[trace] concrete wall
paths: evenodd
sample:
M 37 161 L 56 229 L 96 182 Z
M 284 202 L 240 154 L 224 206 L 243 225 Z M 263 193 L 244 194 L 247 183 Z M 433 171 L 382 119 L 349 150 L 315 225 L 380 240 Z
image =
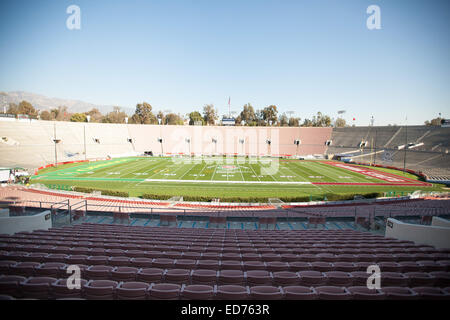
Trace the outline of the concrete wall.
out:
M 435 217 L 435 215 L 432 219 L 432 221 L 431 225 L 434 226 L 439 227 L 443 227 L 450 228 L 450 221 L 439 217 Z
M 395 219 L 390 218 L 387 220 L 386 231 L 385 236 L 395 238 L 401 240 L 407 240 L 415 242 L 417 244 L 422 244 L 431 245 L 437 248 L 450 248 L 450 228 L 437 226 L 429 226 L 414 224 L 405 223 Z
M 45 211 L 37 215 L 29 216 L 3 217 L 0 217 L 0 234 L 12 234 L 23 231 L 31 231 L 41 229 L 47 229 L 51 228 L 52 224 L 51 219 L 51 215 L 50 211 Z
M 214 126 L 172 126 L 125 124 L 82 123 L 73 122 L 35 121 L 0 122 L 0 137 L 6 137 L 7 141 L 0 140 L 0 166 L 22 166 L 29 169 L 35 168 L 55 162 L 55 146 L 53 140 L 56 129 L 56 138 L 61 140 L 56 147 L 58 162 L 100 158 L 111 156 L 152 151 L 154 155 L 160 155 L 163 150 L 165 155 L 184 154 L 190 153 L 208 155 L 214 154 L 264 156 L 268 155 L 275 156 L 324 154 L 326 150 L 325 142 L 331 138 L 332 128 L 269 127 L 236 127 Z M 294 143 L 296 139 L 301 139 L 301 144 L 298 148 Z M 157 141 L 160 136 L 163 140 L 163 146 Z M 267 144 L 266 140 L 271 140 L 271 146 Z M 84 153 L 85 145 L 86 140 L 86 156 Z M 213 144 L 213 138 L 218 142 Z M 132 143 L 127 141 L 132 138 Z M 187 143 L 186 138 L 191 140 Z

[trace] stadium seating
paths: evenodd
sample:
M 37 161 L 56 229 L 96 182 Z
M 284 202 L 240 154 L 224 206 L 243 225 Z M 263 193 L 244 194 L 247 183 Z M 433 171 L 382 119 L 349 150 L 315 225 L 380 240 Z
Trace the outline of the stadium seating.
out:
M 407 150 L 406 158 L 407 168 L 424 172 L 430 179 L 437 180 L 448 180 L 450 176 L 450 171 L 448 150 L 450 146 L 448 138 L 450 129 L 437 126 L 408 126 L 407 129 L 403 126 L 390 126 L 386 127 L 356 127 L 334 128 L 332 134 L 332 144 L 327 151 L 328 154 L 340 154 L 347 153 L 347 156 L 354 155 L 353 160 L 359 162 L 370 162 L 373 156 L 376 163 L 379 164 L 403 168 L 405 154 L 404 149 L 399 150 L 398 146 L 404 146 L 406 142 L 416 144 L 423 143 L 423 145 Z M 382 153 L 372 156 L 372 152 L 383 150 L 389 152 L 392 156 L 385 158 Z M 370 144 L 362 151 L 359 150 L 359 143 L 364 140 Z
M 161 227 L 160 228 L 87 224 L 9 235 L 0 235 L 0 243 L 4 252 L 0 259 L 1 272 L 0 285 L 1 293 L 16 298 L 58 299 L 63 298 L 113 299 L 228 299 L 243 297 L 254 299 L 414 299 L 436 297 L 449 299 L 444 288 L 449 286 L 450 273 L 446 264 L 450 259 L 450 251 L 388 238 L 368 233 L 349 230 L 289 230 L 281 231 L 257 230 L 189 229 Z M 358 252 L 373 252 L 374 261 L 368 264 L 379 263 L 382 273 L 381 290 L 369 292 L 365 289 L 368 275 L 365 270 L 353 271 L 365 256 Z M 67 292 L 64 285 L 66 264 L 81 261 L 88 265 L 82 273 L 84 281 L 80 290 Z M 422 259 L 425 255 L 429 260 L 403 261 L 404 257 L 389 253 L 397 248 L 408 249 Z M 337 247 L 345 246 L 345 252 L 355 252 L 353 262 L 339 261 Z M 36 255 L 29 243 L 30 238 L 38 245 L 34 248 L 47 255 Z M 282 255 L 268 252 L 287 252 L 290 261 L 281 261 Z M 124 259 L 114 259 L 114 253 L 130 262 L 130 266 L 123 266 Z M 84 248 L 87 257 L 70 253 L 78 253 L 77 248 Z M 167 253 L 174 258 L 161 258 Z M 46 245 L 48 240 L 58 246 Z M 321 252 L 307 255 L 301 252 Z M 148 257 L 135 257 L 137 249 L 138 254 Z M 190 249 L 197 254 L 192 257 Z M 246 253 L 251 248 L 255 253 Z

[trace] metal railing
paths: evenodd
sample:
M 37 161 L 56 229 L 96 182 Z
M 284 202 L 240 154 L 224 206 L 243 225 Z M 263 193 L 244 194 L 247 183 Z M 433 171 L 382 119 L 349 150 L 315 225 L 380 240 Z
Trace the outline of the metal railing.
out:
M 114 213 L 124 214 L 128 214 L 128 219 L 132 214 L 136 217 L 150 218 L 165 215 L 175 215 L 179 219 L 199 218 L 216 217 L 237 218 L 252 221 L 261 217 L 273 216 L 277 218 L 284 219 L 288 223 L 294 221 L 298 218 L 321 217 L 332 218 L 349 218 L 354 217 L 355 224 L 359 221 L 370 226 L 380 219 L 386 220 L 387 218 L 403 216 L 441 216 L 450 215 L 450 207 L 438 207 L 391 205 L 385 205 L 379 206 L 375 205 L 358 207 L 358 206 L 327 210 L 319 208 L 276 209 L 268 211 L 264 211 L 229 210 L 225 211 L 219 210 L 197 210 L 178 208 L 161 208 L 116 204 L 110 204 L 90 203 L 89 200 L 84 199 L 71 204 L 69 198 L 58 202 L 10 199 L 1 201 L 1 203 L 32 208 L 47 209 L 51 209 L 52 225 L 73 224 L 75 215 L 80 213 L 76 211 L 82 211 L 85 217 L 89 214 L 94 216 L 97 211 L 108 215 L 114 215 Z M 357 218 L 365 218 L 360 220 Z
M 53 227 L 58 226 L 62 224 L 67 224 L 67 217 L 69 217 L 69 223 L 70 225 L 71 221 L 70 200 L 69 199 L 54 203 L 50 206 L 52 221 L 52 225 Z

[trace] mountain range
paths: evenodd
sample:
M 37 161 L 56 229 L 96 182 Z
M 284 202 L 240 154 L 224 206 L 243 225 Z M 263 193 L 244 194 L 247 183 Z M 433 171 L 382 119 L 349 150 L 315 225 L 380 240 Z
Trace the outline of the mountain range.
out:
M 96 108 L 103 114 L 105 114 L 112 111 L 114 106 L 110 105 L 99 105 L 77 100 L 49 97 L 34 93 L 22 91 L 11 91 L 9 92 L 0 92 L 0 104 L 1 108 L 0 112 L 3 112 L 3 108 L 4 106 L 8 107 L 9 103 L 19 104 L 23 100 L 30 102 L 36 109 L 42 110 L 48 110 L 62 106 L 66 106 L 71 113 L 81 113 L 89 111 L 94 108 Z M 134 114 L 134 109 L 125 107 L 120 107 L 124 112 L 130 115 Z

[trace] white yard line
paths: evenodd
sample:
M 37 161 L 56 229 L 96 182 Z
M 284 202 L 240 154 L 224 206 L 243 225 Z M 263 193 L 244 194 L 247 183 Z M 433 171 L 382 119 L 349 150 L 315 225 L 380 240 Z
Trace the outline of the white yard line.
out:
M 172 173 L 175 173 L 180 170 L 183 169 L 187 170 L 185 169 L 187 168 L 183 167 L 189 164 L 177 164 L 175 165 L 179 165 L 181 166 Z M 182 177 L 183 176 L 193 168 L 192 166 L 189 170 L 188 170 L 180 177 L 177 179 L 181 179 Z M 170 178 L 168 178 L 168 180 L 173 180 Z M 194 164 L 195 167 L 198 164 Z M 170 166 L 171 167 L 174 165 Z
M 208 166 L 206 162 L 205 162 L 203 167 L 199 173 L 198 174 L 195 180 L 199 180 L 198 179 L 207 166 Z
M 148 172 L 153 170 L 154 169 L 163 165 L 167 163 L 163 161 L 161 162 L 156 162 L 156 164 L 152 166 L 151 166 L 146 170 L 142 173 L 148 173 Z
M 148 173 L 148 172 L 165 164 L 167 163 L 164 161 L 163 161 L 159 163 L 157 161 L 156 165 L 152 166 L 145 171 L 144 172 L 144 173 Z M 136 186 L 146 181 L 145 180 L 144 178 L 142 181 L 135 184 Z M 151 178 L 154 174 L 150 176 Z
M 261 181 L 259 178 L 259 177 L 253 168 L 251 163 L 249 163 L 249 167 L 251 168 L 255 175 L 255 177 L 259 180 L 257 181 Z
M 242 177 L 242 180 L 245 181 L 245 179 L 242 172 L 241 167 L 239 164 L 237 164 Z
M 299 176 L 293 171 L 289 168 L 288 168 L 285 166 L 281 167 L 281 164 L 280 166 L 280 170 L 284 170 L 282 171 L 288 170 L 293 173 L 295 177 L 299 178 Z M 288 175 L 287 178 L 289 181 L 293 181 L 292 180 Z M 280 177 L 281 179 L 281 176 Z
M 326 189 L 325 190 L 325 191 L 332 192 L 332 191 L 323 185 L 314 185 L 313 183 L 313 186 L 320 190 Z M 310 163 L 306 162 L 301 164 L 305 165 L 306 167 L 310 166 L 313 166 L 315 169 L 316 164 L 314 163 Z M 306 174 L 307 175 L 308 173 L 303 171 L 301 167 L 300 163 L 294 163 L 297 168 L 302 171 L 302 173 Z M 311 168 L 308 168 L 308 170 L 310 170 L 318 174 L 322 174 L 321 173 Z M 305 175 L 305 180 L 308 180 Z
M 354 172 L 353 171 L 341 168 L 338 169 L 343 169 L 344 172 L 349 175 L 353 177 L 352 178 L 356 180 L 351 182 L 360 182 L 365 183 L 369 182 L 370 183 L 372 181 L 366 181 L 372 179 L 366 179 L 367 176 L 364 175 L 360 173 Z M 329 165 L 325 164 L 321 164 L 323 168 L 323 170 L 328 171 L 332 169 L 328 169 L 329 167 Z M 340 179 L 337 177 L 338 178 L 332 178 L 336 181 L 334 182 L 343 182 L 338 180 Z M 337 172 L 342 172 L 339 170 L 337 170 Z M 333 172 L 333 175 L 337 174 Z M 377 178 L 376 182 L 378 180 Z
M 216 164 L 213 174 L 210 181 L 215 181 L 211 179 L 215 178 L 214 177 L 216 173 L 217 167 L 219 165 Z
M 273 175 L 269 174 L 269 176 L 275 181 L 279 181 L 273 177 Z M 262 164 L 259 165 L 262 167 Z
M 146 182 L 184 182 L 205 183 L 214 183 L 235 184 L 291 184 L 308 185 L 312 183 L 310 182 L 306 182 L 284 181 L 236 181 L 214 180 L 189 180 L 167 179 L 145 179 Z
M 195 164 L 181 176 L 178 178 L 181 179 L 189 172 L 195 167 L 199 164 Z
M 122 176 L 130 174 L 134 172 L 137 167 L 141 168 L 139 167 L 146 167 L 144 166 L 148 164 L 144 162 L 146 161 L 137 161 L 137 163 L 131 166 L 123 168 L 124 170 L 125 168 L 127 172 L 123 174 L 117 175 L 117 178 L 121 178 Z M 133 169 L 133 170 L 130 169 L 134 168 Z
M 172 167 L 178 164 L 176 163 L 165 167 L 164 169 L 167 169 Z M 157 172 L 153 174 L 148 178 L 150 178 L 160 173 L 160 171 Z M 163 164 L 165 164 L 164 162 Z M 145 180 L 147 180 L 146 178 Z
M 296 166 L 293 166 L 297 169 L 302 173 L 298 173 L 292 169 L 291 169 L 290 165 L 290 161 L 288 165 L 287 165 L 291 171 L 297 174 L 297 176 L 298 176 L 302 179 L 308 181 L 307 177 L 302 174 L 307 174 L 307 173 L 303 171 L 300 165 Z M 295 164 L 297 164 L 296 162 Z

